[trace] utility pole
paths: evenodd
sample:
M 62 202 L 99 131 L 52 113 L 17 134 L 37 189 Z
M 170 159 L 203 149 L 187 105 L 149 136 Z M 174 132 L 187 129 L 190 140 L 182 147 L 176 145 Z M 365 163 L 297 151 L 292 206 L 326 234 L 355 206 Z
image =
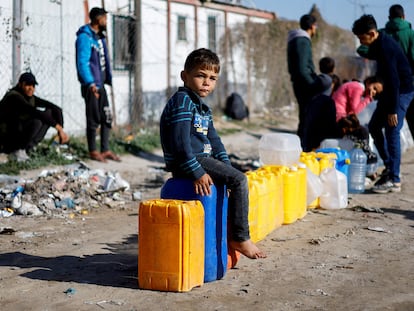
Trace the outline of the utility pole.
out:
M 23 11 L 23 0 L 13 0 L 13 18 L 12 41 L 12 85 L 16 84 L 18 78 L 21 71 L 21 32 L 23 29 L 22 19 Z
M 141 31 L 142 33 L 141 22 L 142 19 L 141 14 L 141 0 L 135 0 L 134 4 L 135 16 L 135 45 L 134 73 L 134 77 L 133 98 L 134 98 L 131 109 L 131 121 L 136 124 L 141 125 L 143 118 L 142 118 L 144 110 L 143 107 L 142 82 L 142 38 Z

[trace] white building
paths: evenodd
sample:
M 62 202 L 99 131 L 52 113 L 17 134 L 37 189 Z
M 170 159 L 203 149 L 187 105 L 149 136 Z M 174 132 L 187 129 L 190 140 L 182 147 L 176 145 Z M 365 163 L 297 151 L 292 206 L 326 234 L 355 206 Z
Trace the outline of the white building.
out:
M 252 83 L 247 62 L 247 52 L 231 42 L 231 29 L 246 22 L 264 23 L 276 18 L 273 13 L 252 9 L 223 1 L 174 0 L 0 0 L 0 19 L 3 26 L 0 31 L 0 97 L 15 84 L 20 73 L 30 69 L 35 74 L 39 84 L 36 90 L 36 94 L 55 103 L 64 109 L 65 127 L 71 133 L 83 133 L 85 127 L 84 104 L 77 79 L 75 61 L 75 48 L 76 32 L 80 26 L 88 22 L 88 10 L 95 6 L 104 6 L 108 13 L 108 44 L 111 55 L 113 74 L 113 88 L 107 88 L 118 125 L 132 123 L 142 120 L 146 122 L 158 121 L 161 110 L 170 94 L 181 84 L 180 75 L 186 56 L 195 48 L 206 47 L 216 51 L 221 58 L 222 66 L 220 85 L 209 103 L 213 106 L 222 105 L 228 95 L 233 91 L 235 85 L 239 85 L 247 101 L 259 100 L 260 92 L 249 87 Z

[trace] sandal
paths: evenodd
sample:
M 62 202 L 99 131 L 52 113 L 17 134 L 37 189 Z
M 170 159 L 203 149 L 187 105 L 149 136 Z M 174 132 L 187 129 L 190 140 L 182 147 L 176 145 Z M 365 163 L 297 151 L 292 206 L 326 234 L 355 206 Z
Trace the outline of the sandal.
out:
M 105 163 L 107 162 L 105 158 L 102 154 L 97 151 L 93 151 L 89 152 L 90 159 L 100 162 L 104 162 Z
M 115 154 L 109 150 L 102 152 L 101 155 L 104 159 L 109 159 L 117 162 L 121 162 L 121 161 L 120 157 Z

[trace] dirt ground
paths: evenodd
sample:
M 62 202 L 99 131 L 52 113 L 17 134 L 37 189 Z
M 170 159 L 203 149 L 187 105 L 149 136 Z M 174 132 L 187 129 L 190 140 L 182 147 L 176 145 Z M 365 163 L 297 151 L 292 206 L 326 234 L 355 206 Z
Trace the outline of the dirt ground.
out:
M 207 283 L 186 293 L 161 292 L 138 289 L 137 281 L 137 240 L 138 200 L 121 208 L 98 208 L 87 214 L 72 218 L 14 216 L 0 219 L 0 227 L 14 229 L 13 234 L 0 234 L 0 310 L 253 310 L 382 310 L 405 311 L 414 310 L 414 153 L 412 149 L 404 153 L 402 167 L 403 192 L 384 195 L 368 193 L 349 196 L 349 207 L 341 210 L 311 210 L 302 220 L 278 228 L 258 244 L 269 256 L 263 260 L 252 260 L 241 258 L 236 268 L 228 271 L 223 279 Z M 131 185 L 131 189 L 141 192 L 142 200 L 158 197 L 163 178 L 159 168 L 163 166 L 158 153 L 150 157 L 127 155 L 122 157 L 122 163 L 87 162 L 91 167 L 118 171 Z M 243 132 L 223 137 L 227 150 L 242 156 L 256 156 L 258 152 L 258 139 L 263 132 Z M 22 176 L 36 176 L 38 171 L 22 172 Z

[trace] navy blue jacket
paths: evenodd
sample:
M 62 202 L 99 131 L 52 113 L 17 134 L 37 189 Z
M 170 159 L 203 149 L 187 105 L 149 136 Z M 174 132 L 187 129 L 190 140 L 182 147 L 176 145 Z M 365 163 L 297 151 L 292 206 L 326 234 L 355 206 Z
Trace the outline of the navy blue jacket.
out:
M 101 34 L 95 33 L 89 24 L 83 26 L 77 31 L 76 48 L 76 63 L 78 79 L 83 86 L 89 86 L 94 83 L 98 88 L 103 86 L 105 83 L 111 85 L 112 83 L 112 75 L 105 37 Z M 103 44 L 105 64 L 105 72 L 103 73 L 101 68 L 98 39 L 101 39 Z
M 408 60 L 399 44 L 390 36 L 382 32 L 379 32 L 379 36 L 369 47 L 367 54 L 363 56 L 376 61 L 377 65 L 377 75 L 381 77 L 384 83 L 384 89 L 379 99 L 378 105 L 385 105 L 388 114 L 396 114 L 396 108 L 399 104 L 399 95 L 409 93 L 414 91 L 412 73 Z
M 213 122 L 211 109 L 205 104 L 199 96 L 186 87 L 180 87 L 176 93 L 170 98 L 165 107 L 161 116 L 160 123 L 160 135 L 162 148 L 167 169 L 177 175 L 186 176 L 195 180 L 203 176 L 206 173 L 197 160 L 197 156 L 211 156 L 221 161 L 231 165 L 227 154 L 223 144 L 215 129 Z

